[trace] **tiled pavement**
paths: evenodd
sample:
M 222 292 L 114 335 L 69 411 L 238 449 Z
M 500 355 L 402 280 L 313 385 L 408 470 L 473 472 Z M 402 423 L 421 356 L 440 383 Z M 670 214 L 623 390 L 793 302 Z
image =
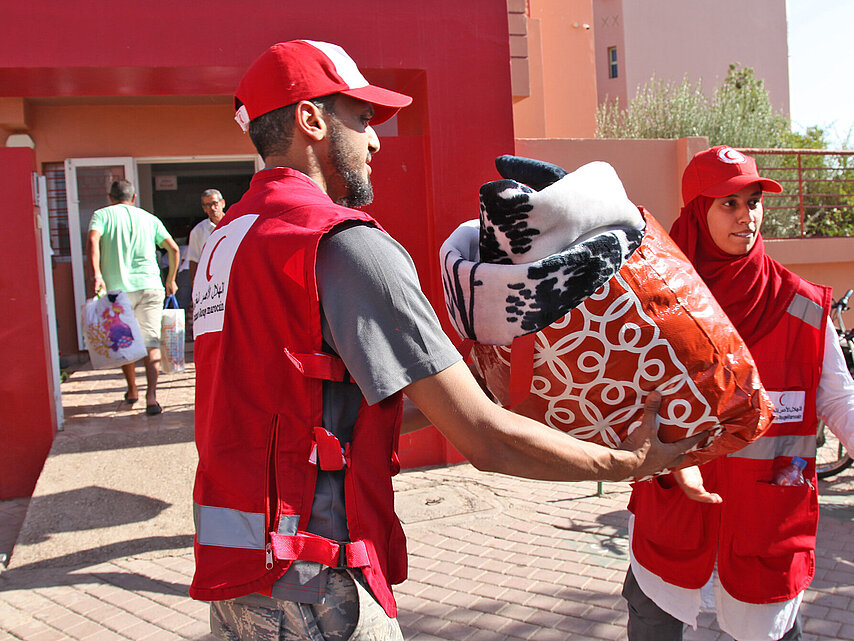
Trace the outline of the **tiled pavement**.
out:
M 121 385 L 117 375 L 78 370 L 63 386 L 67 428 L 59 436 L 31 501 L 0 502 L 0 553 L 9 551 L 28 503 L 30 508 L 8 570 L 0 575 L 0 641 L 208 639 L 207 604 L 191 601 L 186 594 L 193 567 L 189 493 L 194 456 L 191 427 L 192 363 L 186 373 L 163 376 L 160 397 L 166 413 L 153 418 L 104 398 L 121 398 Z M 481 473 L 466 465 L 404 472 L 396 478 L 397 504 L 409 539 L 410 578 L 397 588 L 401 623 L 408 641 L 625 640 L 625 606 L 618 593 L 626 565 L 627 484 L 607 483 L 600 497 L 595 483 L 561 484 L 529 481 Z M 854 471 L 824 483 L 816 578 L 803 608 L 807 641 L 854 639 Z M 728 640 L 705 614 L 697 631 L 689 630 L 684 638 L 697 641 Z M 101 475 L 105 466 L 117 473 Z M 145 460 L 145 471 L 133 469 Z

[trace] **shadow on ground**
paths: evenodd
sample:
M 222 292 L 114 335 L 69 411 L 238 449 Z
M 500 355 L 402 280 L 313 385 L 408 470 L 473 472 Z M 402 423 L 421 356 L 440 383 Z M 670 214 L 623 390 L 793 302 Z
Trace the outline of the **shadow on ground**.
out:
M 11 568 L 0 574 L 0 592 L 14 590 L 24 590 L 60 586 L 105 582 L 128 590 L 186 595 L 189 586 L 185 583 L 178 583 L 155 579 L 137 574 L 104 570 L 88 570 L 94 566 L 117 559 L 164 550 L 185 550 L 193 545 L 193 535 L 181 535 L 169 537 L 146 537 L 77 552 L 60 557 Z
M 28 543 L 37 543 L 47 539 L 52 533 L 82 531 L 143 522 L 155 518 L 172 504 L 151 497 L 97 486 L 91 486 L 32 498 L 28 509 L 52 516 L 46 529 L 40 532 L 40 536 Z M 111 505 L 117 509 L 104 508 Z

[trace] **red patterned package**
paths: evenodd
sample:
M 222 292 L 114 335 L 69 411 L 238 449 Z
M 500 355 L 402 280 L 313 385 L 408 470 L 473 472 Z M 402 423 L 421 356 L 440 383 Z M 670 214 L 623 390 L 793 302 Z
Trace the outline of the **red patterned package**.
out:
M 582 300 L 556 319 L 540 313 L 537 332 L 521 326 L 547 307 L 530 284 L 520 291 L 515 274 L 500 286 L 515 293 L 533 291 L 526 313 L 511 313 L 513 297 L 507 297 L 504 310 L 478 306 L 477 284 L 488 290 L 497 270 L 504 266 L 518 270 L 521 264 L 491 265 L 485 270 L 479 256 L 468 265 L 459 229 L 442 247 L 448 308 L 461 335 L 475 341 L 471 354 L 490 391 L 502 405 L 581 439 L 615 447 L 640 423 L 647 393 L 658 389 L 663 397 L 659 415 L 660 437 L 669 442 L 708 430 L 711 436 L 705 444 L 689 454 L 684 465 L 699 464 L 741 448 L 760 436 L 773 421 L 773 408 L 747 347 L 684 254 L 652 216 L 638 207 L 645 227 L 640 243 L 633 251 L 630 245 L 603 285 L 601 269 L 588 279 L 576 265 L 568 271 L 583 283 L 568 280 L 563 287 L 583 290 Z M 499 318 L 504 311 L 521 319 L 511 342 L 476 316 Z M 499 218 L 482 191 L 480 254 L 485 254 L 484 232 Z M 469 311 L 464 323 L 460 321 L 461 308 Z M 533 201 L 533 210 L 546 202 L 542 199 Z M 613 225 L 605 225 L 608 234 L 614 232 Z M 473 282 L 465 296 L 459 292 Z M 589 265 L 589 257 L 579 264 Z

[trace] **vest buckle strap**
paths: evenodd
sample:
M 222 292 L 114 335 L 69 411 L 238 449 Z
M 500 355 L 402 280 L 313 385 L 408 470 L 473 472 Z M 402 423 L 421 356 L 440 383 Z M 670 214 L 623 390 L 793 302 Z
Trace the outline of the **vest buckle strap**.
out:
M 370 562 L 365 541 L 360 541 L 341 543 L 310 533 L 300 533 L 296 535 L 281 535 L 272 531 L 270 535 L 272 550 L 275 558 L 281 561 L 305 560 L 319 563 L 332 568 L 353 568 L 370 566 Z
M 312 448 L 309 460 L 318 466 L 322 471 L 333 471 L 342 470 L 347 463 L 345 450 L 341 446 L 340 442 L 336 436 L 322 427 L 314 427 L 313 431 L 315 442 Z
M 367 549 L 364 541 L 357 541 L 355 542 L 341 543 L 339 547 L 339 558 L 337 568 L 341 569 L 359 567 L 365 567 L 371 564 L 367 554 Z
M 311 353 L 295 353 L 284 347 L 284 353 L 292 364 L 306 377 L 339 382 L 350 382 L 351 379 L 342 359 L 336 356 L 319 352 Z

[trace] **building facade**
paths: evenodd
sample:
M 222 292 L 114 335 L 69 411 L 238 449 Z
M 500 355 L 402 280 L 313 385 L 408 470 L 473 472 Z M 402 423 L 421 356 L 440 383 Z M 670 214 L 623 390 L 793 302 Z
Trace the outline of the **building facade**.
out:
M 714 87 L 732 61 L 754 67 L 780 110 L 788 110 L 785 0 L 700 2 L 621 0 L 470 0 L 463 6 L 450 0 L 348 2 L 332 0 L 306 5 L 260 0 L 244 6 L 222 0 L 135 3 L 124 0 L 108 6 L 89 0 L 68 4 L 36 0 L 4 6 L 0 29 L 0 190 L 6 197 L 0 228 L 15 244 L 10 266 L 0 284 L 0 309 L 15 321 L 0 351 L 0 437 L 7 446 L 0 451 L 0 499 L 26 495 L 32 489 L 62 415 L 55 357 L 86 359 L 77 321 L 80 307 L 92 288 L 82 257 L 90 213 L 106 204 L 109 183 L 121 176 L 137 184 L 140 205 L 159 216 L 180 244 L 203 215 L 198 198 L 205 188 L 220 188 L 229 204 L 238 200 L 261 161 L 234 121 L 232 94 L 247 66 L 270 44 L 297 37 L 338 42 L 353 56 L 369 80 L 413 96 L 414 104 L 377 129 L 382 148 L 372 161 L 375 202 L 367 208 L 412 254 L 424 288 L 451 337 L 456 337 L 446 315 L 437 258 L 441 243 L 460 222 L 478 217 L 478 188 L 495 178 L 494 157 L 513 152 L 555 162 L 570 170 L 594 159 L 613 163 L 634 203 L 645 206 L 667 226 L 678 215 L 680 176 L 692 153 L 708 146 L 708 140 L 594 141 L 596 105 L 607 95 L 626 97 L 652 75 L 679 81 L 686 74 Z M 803 276 L 843 291 L 854 264 L 852 238 L 769 241 L 768 251 Z M 459 455 L 434 429 L 401 438 L 401 462 L 407 467 L 460 461 Z
M 15 211 L 6 210 L 0 224 L 6 238 L 32 234 L 37 225 L 48 226 L 52 287 L 47 287 L 56 304 L 34 293 L 49 321 L 41 328 L 31 327 L 33 351 L 41 356 L 43 370 L 53 328 L 62 358 L 86 357 L 77 321 L 80 307 L 91 292 L 91 277 L 83 262 L 84 240 L 91 212 L 107 204 L 108 185 L 119 176 L 137 184 L 138 204 L 159 216 L 179 243 L 202 216 L 199 193 L 206 188 L 220 188 L 229 203 L 239 199 L 259 161 L 250 142 L 234 121 L 232 95 L 245 69 L 269 44 L 306 37 L 341 44 L 357 62 L 368 80 L 415 97 L 413 105 L 377 129 L 382 147 L 372 163 L 375 201 L 367 210 L 412 253 L 425 291 L 443 319 L 444 302 L 436 257 L 441 243 L 460 222 L 478 216 L 478 187 L 494 176 L 494 157 L 514 150 L 506 4 L 492 0 L 472 0 L 463 15 L 451 0 L 427 0 L 417 3 L 375 0 L 368 11 L 362 4 L 335 0 L 305 5 L 261 0 L 245 5 L 219 0 L 139 3 L 122 1 L 108 5 L 90 0 L 66 5 L 45 0 L 4 4 L 0 30 L 0 147 L 31 147 L 0 150 L 18 170 L 0 174 L 0 193 L 30 193 Z M 22 457 L 0 454 L 0 468 L 6 478 L 27 478 L 26 482 L 0 493 L 0 499 L 22 494 L 21 487 L 34 483 L 56 426 L 56 418 L 44 427 L 45 436 Z M 436 432 L 402 438 L 402 460 L 408 467 L 460 459 Z M 26 264 L 16 265 L 17 279 L 6 279 L 0 304 L 15 306 L 21 281 L 33 283 L 42 267 L 39 254 L 30 252 Z M 9 415 L 0 407 L 0 437 L 6 443 L 26 443 L 33 431 L 20 421 L 18 405 Z M 20 394 L 11 377 L 4 395 Z M 43 206 L 32 207 L 40 181 Z
M 720 0 L 713 2 L 697 0 L 592 0 L 597 94 L 599 103 L 616 98 L 624 105 L 633 98 L 638 88 L 652 78 L 679 83 L 686 77 L 692 82 L 700 81 L 709 96 L 726 76 L 731 63 L 753 68 L 757 77 L 763 80 L 774 108 L 785 114 L 789 114 L 787 22 L 785 0 Z

